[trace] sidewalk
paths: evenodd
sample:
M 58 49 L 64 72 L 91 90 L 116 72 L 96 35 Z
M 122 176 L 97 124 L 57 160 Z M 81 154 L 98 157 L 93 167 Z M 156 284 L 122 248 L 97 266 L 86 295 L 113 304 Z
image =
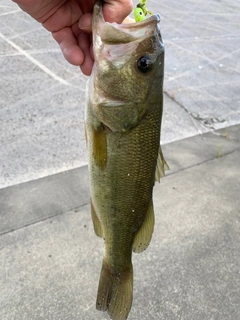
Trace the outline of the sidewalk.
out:
M 145 319 L 158 320 L 200 320 L 204 319 L 233 320 L 240 318 L 240 222 L 239 218 L 240 198 L 240 172 L 239 168 L 240 146 L 240 124 L 214 133 L 209 133 L 164 145 L 163 152 L 172 170 L 154 187 L 154 200 L 156 221 L 154 235 L 150 246 L 143 254 L 133 254 L 134 274 L 134 300 L 129 320 Z M 108 319 L 106 315 L 95 310 L 95 301 L 103 251 L 103 241 L 95 236 L 90 218 L 87 166 L 1 190 L 0 197 L 3 212 L 1 216 L 0 257 L 0 275 L 1 283 L 0 318 L 4 320 L 85 320 Z

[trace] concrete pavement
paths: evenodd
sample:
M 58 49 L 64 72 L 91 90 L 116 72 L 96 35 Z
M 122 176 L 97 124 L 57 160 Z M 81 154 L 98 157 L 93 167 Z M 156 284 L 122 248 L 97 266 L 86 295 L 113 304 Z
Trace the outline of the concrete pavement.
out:
M 239 168 L 240 146 L 240 124 L 214 133 L 209 133 L 164 145 L 163 152 L 171 168 L 167 175 L 154 189 L 154 200 L 156 221 L 154 235 L 150 246 L 143 254 L 133 254 L 134 274 L 134 300 L 129 320 L 145 319 L 160 320 L 189 320 L 216 319 L 220 320 L 239 319 L 240 315 L 239 303 L 240 299 L 240 218 L 240 172 Z M 0 194 L 1 211 L 0 260 L 0 283 L 1 287 L 0 302 L 0 318 L 4 320 L 73 320 L 81 319 L 85 320 L 108 319 L 106 315 L 95 310 L 96 293 L 103 254 L 103 241 L 95 236 L 90 216 L 87 166 L 4 189 Z
M 235 320 L 240 318 L 240 212 L 240 101 L 239 30 L 240 24 L 239 3 L 234 0 L 205 2 L 188 0 L 181 4 L 175 0 L 149 1 L 149 10 L 160 13 L 162 18 L 161 24 L 166 50 L 165 103 L 162 137 L 164 155 L 171 169 L 154 189 L 154 200 L 156 221 L 153 239 L 145 253 L 133 255 L 134 271 L 134 300 L 129 320 L 147 319 L 156 320 L 216 320 Z M 85 79 L 78 70 L 65 62 L 58 47 L 43 28 L 18 9 L 15 4 L 6 0 L 0 0 L 0 233 L 0 320 L 98 320 L 109 319 L 106 315 L 95 310 L 95 302 L 103 250 L 103 241 L 94 235 L 89 209 L 89 194 L 85 144 L 83 132 Z
M 0 188 L 6 187 L 79 167 L 87 164 L 86 148 L 83 130 L 84 112 L 84 99 L 86 80 L 77 67 L 72 66 L 65 61 L 58 46 L 45 29 L 18 8 L 16 4 L 7 0 L 0 0 L 0 144 L 5 147 L 0 149 Z M 147 0 L 150 11 L 161 13 L 161 27 L 166 50 L 165 77 L 165 102 L 162 132 L 162 144 L 203 133 L 207 131 L 240 123 L 240 53 L 239 49 L 240 33 L 240 6 L 237 0 L 223 1 L 210 0 L 203 4 L 200 0 L 188 0 L 181 2 L 174 0 Z

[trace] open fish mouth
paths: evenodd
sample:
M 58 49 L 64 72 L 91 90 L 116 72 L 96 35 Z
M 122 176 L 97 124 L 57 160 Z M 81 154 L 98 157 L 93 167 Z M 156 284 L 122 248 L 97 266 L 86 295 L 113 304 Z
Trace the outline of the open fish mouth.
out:
M 160 14 L 155 14 L 140 22 L 126 23 L 119 24 L 106 22 L 103 16 L 102 7 L 102 1 L 97 1 L 94 7 L 93 18 L 93 50 L 95 62 L 93 68 L 92 74 L 89 81 L 90 97 L 93 111 L 100 121 L 114 132 L 125 132 L 137 126 L 143 117 L 147 109 L 146 105 L 152 106 L 151 100 L 150 89 L 155 84 L 149 85 L 153 79 L 163 79 L 164 44 L 163 46 L 159 25 L 160 19 Z M 160 82 L 156 81 L 156 91 Z
M 152 35 L 157 26 L 160 21 L 160 15 L 158 14 L 151 15 L 151 16 L 140 22 L 125 23 L 119 24 L 106 22 L 103 16 L 102 9 L 102 1 L 97 1 L 94 7 L 93 18 L 93 37 L 94 51 L 96 53 L 101 43 L 108 44 L 122 44 L 127 43 L 138 40 L 138 39 Z M 160 35 L 160 29 L 159 32 Z

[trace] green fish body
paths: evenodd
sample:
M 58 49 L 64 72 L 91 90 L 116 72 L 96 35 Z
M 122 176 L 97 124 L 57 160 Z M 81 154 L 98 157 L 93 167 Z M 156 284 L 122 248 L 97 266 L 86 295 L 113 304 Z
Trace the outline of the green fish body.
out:
M 163 99 L 164 49 L 159 27 L 160 15 L 154 15 L 142 22 L 127 24 L 106 23 L 103 18 L 101 2 L 97 1 L 94 8 L 93 19 L 93 47 L 95 62 L 87 88 L 87 97 L 85 127 L 89 158 L 90 185 L 91 195 L 91 212 L 95 233 L 105 240 L 105 250 L 99 284 L 96 306 L 98 310 L 107 311 L 113 320 L 120 320 L 127 319 L 132 303 L 133 280 L 132 251 L 140 252 L 146 249 L 151 239 L 154 227 L 154 218 L 152 192 L 155 181 L 159 179 L 167 165 L 164 160 L 159 146 Z

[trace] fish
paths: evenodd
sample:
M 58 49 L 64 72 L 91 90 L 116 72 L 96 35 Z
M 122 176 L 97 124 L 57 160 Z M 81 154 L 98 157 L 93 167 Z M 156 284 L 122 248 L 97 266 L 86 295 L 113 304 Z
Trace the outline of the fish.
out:
M 85 132 L 88 152 L 91 202 L 91 215 L 95 234 L 104 239 L 105 253 L 103 258 L 96 302 L 96 309 L 102 311 L 107 311 L 112 320 L 122 320 L 127 319 L 131 308 L 133 296 L 133 277 L 132 252 L 140 253 L 147 248 L 151 240 L 154 227 L 154 214 L 152 194 L 155 181 L 159 181 L 168 167 L 161 150 L 160 143 L 160 133 L 163 103 L 164 47 L 159 27 L 160 17 L 157 13 L 143 21 L 124 24 L 111 23 L 105 22 L 102 11 L 102 1 L 96 1 L 93 12 L 93 40 L 94 66 L 86 88 Z

